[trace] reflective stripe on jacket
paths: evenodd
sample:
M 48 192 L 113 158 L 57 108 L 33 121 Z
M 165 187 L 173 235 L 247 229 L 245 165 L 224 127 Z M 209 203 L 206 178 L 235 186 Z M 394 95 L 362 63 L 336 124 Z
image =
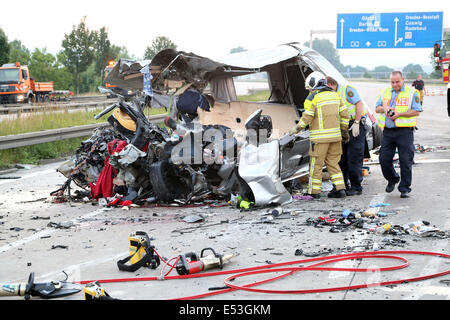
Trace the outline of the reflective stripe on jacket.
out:
M 314 96 L 312 100 L 309 108 L 304 111 L 300 120 L 299 119 L 298 127 L 302 129 L 309 125 L 310 127 L 310 140 L 313 142 L 333 142 L 342 141 L 342 134 L 341 132 L 348 129 L 349 119 L 346 107 L 337 92 L 325 90 L 324 91 L 314 92 Z

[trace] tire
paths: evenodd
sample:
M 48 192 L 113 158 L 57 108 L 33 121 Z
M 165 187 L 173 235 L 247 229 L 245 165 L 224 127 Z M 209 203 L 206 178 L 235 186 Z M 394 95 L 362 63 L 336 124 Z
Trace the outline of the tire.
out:
M 30 94 L 27 98 L 25 102 L 29 104 L 33 104 L 35 101 L 35 96 L 32 94 Z
M 150 165 L 149 172 L 149 179 L 152 186 L 154 192 L 158 199 L 162 201 L 171 201 L 183 195 L 183 193 L 186 194 L 186 187 L 184 183 L 176 176 L 174 171 L 174 167 L 166 161 L 158 161 Z
M 376 124 L 374 124 L 372 128 L 373 136 L 373 149 L 374 149 L 381 145 L 382 135 L 382 131 L 380 127 Z

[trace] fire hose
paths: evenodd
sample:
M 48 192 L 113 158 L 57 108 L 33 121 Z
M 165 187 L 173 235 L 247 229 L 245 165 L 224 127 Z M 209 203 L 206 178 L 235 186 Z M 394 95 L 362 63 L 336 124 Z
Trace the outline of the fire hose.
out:
M 179 256 L 166 261 L 155 251 L 165 265 L 172 267 L 167 273 L 163 274 L 164 267 L 160 272 L 160 276 L 95 280 L 76 282 L 80 284 L 86 284 L 94 282 L 99 283 L 110 283 L 163 280 L 181 279 L 185 279 L 216 276 L 223 275 L 230 275 L 224 281 L 225 289 L 184 297 L 177 298 L 172 300 L 190 300 L 204 298 L 236 290 L 241 290 L 260 293 L 281 294 L 302 294 L 353 290 L 378 286 L 383 286 L 414 282 L 435 278 L 450 274 L 450 270 L 440 272 L 426 275 L 402 279 L 335 287 L 289 290 L 258 289 L 254 287 L 280 279 L 301 271 L 330 271 L 353 272 L 381 272 L 398 270 L 408 267 L 410 264 L 407 259 L 397 255 L 421 255 L 445 258 L 450 258 L 449 254 L 423 251 L 396 250 L 392 251 L 371 251 L 342 254 L 298 260 L 246 268 L 227 270 L 223 270 L 212 272 L 204 272 L 192 274 L 171 276 L 169 274 L 175 268 L 175 264 L 170 264 L 172 260 L 179 261 Z M 355 260 L 370 259 L 387 259 L 399 261 L 401 262 L 391 266 L 376 268 L 357 268 L 327 267 L 326 265 L 349 260 Z M 236 285 L 231 283 L 234 279 L 243 278 L 252 275 L 283 272 L 283 274 L 249 284 L 243 285 Z M 307 263 L 314 263 L 307 266 L 291 266 L 298 264 L 302 265 Z

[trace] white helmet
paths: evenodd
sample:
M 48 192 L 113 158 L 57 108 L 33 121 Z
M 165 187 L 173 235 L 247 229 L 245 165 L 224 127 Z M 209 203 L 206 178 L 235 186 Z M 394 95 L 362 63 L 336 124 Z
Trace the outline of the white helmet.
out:
M 312 90 L 319 86 L 319 82 L 321 81 L 320 85 L 326 85 L 326 78 L 324 74 L 318 71 L 315 71 L 308 75 L 308 76 L 305 81 L 305 88 L 308 90 Z

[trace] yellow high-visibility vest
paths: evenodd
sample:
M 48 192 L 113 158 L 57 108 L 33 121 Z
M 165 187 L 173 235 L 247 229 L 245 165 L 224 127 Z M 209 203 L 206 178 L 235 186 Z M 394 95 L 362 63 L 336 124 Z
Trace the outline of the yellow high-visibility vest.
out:
M 402 112 L 406 112 L 411 110 L 411 105 L 413 97 L 417 90 L 409 88 L 405 86 L 403 91 L 400 91 L 396 99 L 394 111 L 398 113 Z M 417 116 L 412 116 L 410 117 L 399 117 L 394 121 L 397 128 L 398 127 L 412 127 L 416 126 L 417 122 Z M 381 96 L 383 106 L 389 106 L 392 96 L 392 88 L 389 87 L 385 89 Z M 386 125 L 386 120 L 385 113 L 378 113 L 378 126 L 383 129 Z
M 347 92 L 348 85 L 339 85 L 339 87 L 337 91 L 344 103 L 347 108 L 347 110 L 350 120 L 354 120 L 356 116 L 356 106 L 347 100 L 347 96 L 346 92 Z M 368 113 L 365 106 L 363 106 L 363 110 L 361 116 L 363 116 L 367 114 Z

